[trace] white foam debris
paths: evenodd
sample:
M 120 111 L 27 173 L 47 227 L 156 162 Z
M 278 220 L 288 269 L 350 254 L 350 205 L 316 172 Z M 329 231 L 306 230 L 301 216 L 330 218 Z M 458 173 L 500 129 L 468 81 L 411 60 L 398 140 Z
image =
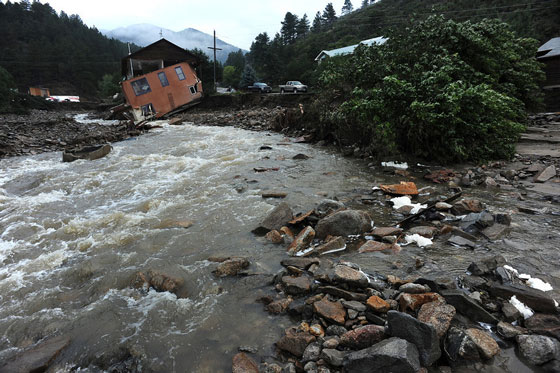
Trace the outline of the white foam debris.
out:
M 504 268 L 505 269 L 520 279 L 525 281 L 526 285 L 532 288 L 539 290 L 544 291 L 544 292 L 553 290 L 553 287 L 548 283 L 538 278 L 534 278 L 528 274 L 519 274 L 519 271 L 509 265 L 505 265 Z
M 418 234 L 414 234 L 412 235 L 406 235 L 405 237 L 405 241 L 409 244 L 414 242 L 415 243 L 420 247 L 424 247 L 429 246 L 433 244 L 433 241 L 430 239 L 422 236 Z
M 524 319 L 527 319 L 534 315 L 534 311 L 516 298 L 516 296 L 512 296 L 509 302 L 523 315 Z
M 516 275 L 517 277 L 519 274 L 518 270 L 508 265 L 504 265 L 503 268 L 507 270 L 507 271 L 512 273 Z
M 532 288 L 540 290 L 545 292 L 553 290 L 553 287 L 548 283 L 538 278 L 531 278 L 527 281 L 527 285 L 531 287 Z
M 555 300 L 553 300 L 555 304 L 555 307 L 558 307 L 559 305 L 557 301 Z
M 327 251 L 321 254 L 322 255 L 333 253 L 346 250 L 347 246 L 345 244 L 344 247 L 340 248 Z
M 391 167 L 404 170 L 408 169 L 409 166 L 408 165 L 406 162 L 402 162 L 404 163 L 389 161 L 391 162 L 381 162 L 381 165 L 384 167 Z
M 424 209 L 428 207 L 427 204 L 423 204 L 417 203 L 416 204 L 412 203 L 410 197 L 404 196 L 400 197 L 396 197 L 390 200 L 393 204 L 393 208 L 396 210 L 404 206 L 412 206 L 411 214 L 415 214 L 419 212 L 421 210 L 419 209 Z
M 372 191 L 376 191 L 381 190 L 381 188 L 377 186 L 373 187 L 372 186 Z
M 303 256 L 308 253 L 314 250 L 314 247 L 310 247 L 304 250 L 300 251 L 299 251 L 294 255 L 298 257 L 299 257 Z

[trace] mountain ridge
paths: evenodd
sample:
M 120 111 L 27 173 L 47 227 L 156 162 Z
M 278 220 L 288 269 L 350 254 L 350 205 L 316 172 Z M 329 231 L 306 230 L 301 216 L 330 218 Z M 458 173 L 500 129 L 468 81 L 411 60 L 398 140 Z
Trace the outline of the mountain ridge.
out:
M 204 51 L 209 57 L 213 58 L 213 52 L 208 47 L 213 45 L 213 36 L 196 29 L 190 27 L 179 31 L 175 31 L 151 24 L 147 23 L 140 23 L 108 30 L 98 30 L 105 36 L 119 40 L 123 42 L 130 42 L 140 46 L 144 47 L 163 38 L 183 48 L 190 49 L 198 48 Z M 241 50 L 246 53 L 247 51 L 226 42 L 218 38 L 216 40 L 216 47 L 222 49 L 217 51 L 216 55 L 218 62 L 225 63 L 229 53 Z

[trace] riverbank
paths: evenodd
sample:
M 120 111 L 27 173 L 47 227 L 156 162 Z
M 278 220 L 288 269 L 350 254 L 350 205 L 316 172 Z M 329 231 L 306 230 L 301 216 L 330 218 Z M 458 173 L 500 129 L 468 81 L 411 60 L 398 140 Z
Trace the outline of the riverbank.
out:
M 121 141 L 133 136 L 137 136 L 143 132 L 127 122 L 112 121 L 101 123 L 89 120 L 86 111 L 80 115 L 74 111 L 31 110 L 30 114 L 22 115 L 13 114 L 5 115 L 0 115 L 0 158 L 23 155 L 31 155 L 54 151 L 69 150 L 86 146 Z

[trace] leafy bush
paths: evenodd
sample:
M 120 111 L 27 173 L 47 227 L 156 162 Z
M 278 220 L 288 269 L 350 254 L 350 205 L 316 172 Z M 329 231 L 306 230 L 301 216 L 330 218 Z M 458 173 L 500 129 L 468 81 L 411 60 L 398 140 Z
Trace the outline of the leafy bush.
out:
M 433 16 L 411 28 L 391 33 L 385 45 L 369 47 L 359 46 L 351 57 L 334 58 L 327 62 L 320 78 L 324 94 L 333 98 L 322 116 L 322 127 L 329 128 L 337 137 L 344 136 L 367 146 L 374 152 L 385 154 L 398 150 L 425 158 L 443 161 L 476 161 L 511 157 L 514 153 L 514 144 L 523 130 L 526 110 L 534 108 L 539 104 L 538 81 L 544 77 L 541 68 L 535 57 L 537 44 L 535 40 L 518 38 L 509 30 L 508 25 L 497 20 L 486 20 L 476 23 L 447 20 L 440 16 Z

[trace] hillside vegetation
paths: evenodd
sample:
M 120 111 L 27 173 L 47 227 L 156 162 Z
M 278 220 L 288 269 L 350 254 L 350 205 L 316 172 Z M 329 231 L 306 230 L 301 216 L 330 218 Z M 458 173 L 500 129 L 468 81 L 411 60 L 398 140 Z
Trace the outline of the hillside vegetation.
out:
M 354 44 L 360 41 L 378 36 L 386 36 L 393 30 L 405 29 L 430 16 L 436 14 L 459 22 L 468 21 L 478 22 L 485 18 L 498 19 L 508 24 L 516 36 L 534 38 L 541 44 L 553 37 L 560 35 L 560 0 L 423 0 L 382 0 L 369 4 L 368 0 L 354 0 L 354 10 L 338 17 L 329 12 L 328 6 L 316 14 L 311 22 L 306 16 L 287 13 L 276 35 L 259 34 L 255 39 L 247 59 L 256 70 L 259 78 L 273 84 L 278 84 L 287 80 L 299 79 L 309 84 L 315 84 L 318 78 L 317 65 L 314 59 L 323 50 L 328 50 Z
M 30 86 L 43 86 L 51 89 L 51 94 L 76 94 L 90 98 L 98 95 L 99 84 L 104 74 L 120 75 L 120 60 L 128 51 L 126 43 L 104 37 L 97 29 L 86 26 L 78 15 L 68 15 L 62 11 L 59 15 L 49 4 L 43 4 L 38 1 L 22 1 L 17 3 L 0 3 L 0 66 L 9 72 L 20 91 L 25 93 Z

